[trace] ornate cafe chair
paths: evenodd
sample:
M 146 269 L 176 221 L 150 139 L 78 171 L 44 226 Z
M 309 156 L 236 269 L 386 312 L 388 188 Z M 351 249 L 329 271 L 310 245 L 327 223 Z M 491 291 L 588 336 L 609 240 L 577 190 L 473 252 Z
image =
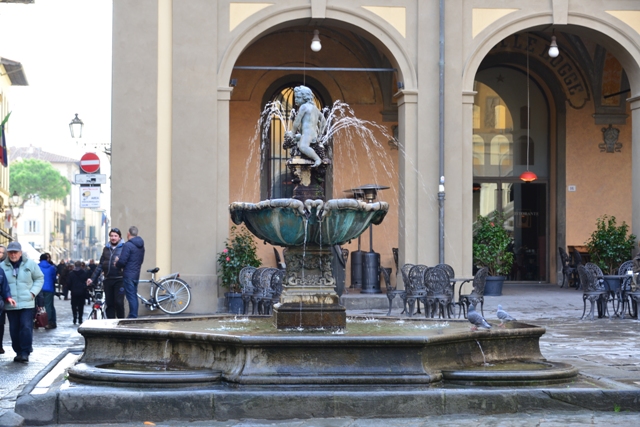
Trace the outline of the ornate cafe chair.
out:
M 444 269 L 447 273 L 449 278 L 450 284 L 447 288 L 445 292 L 449 297 L 449 301 L 447 307 L 447 317 L 451 318 L 453 314 L 455 306 L 456 305 L 454 300 L 455 296 L 455 271 L 450 265 L 442 263 L 444 264 L 438 264 L 434 267 Z
M 461 294 L 462 283 L 459 288 L 458 306 L 459 304 L 458 317 L 460 317 L 461 310 L 464 314 L 464 318 L 467 318 L 468 309 L 470 305 L 474 305 L 476 308 L 480 303 L 481 313 L 484 317 L 483 309 L 484 299 L 484 290 L 487 276 L 488 276 L 488 267 L 484 267 L 479 270 L 476 273 L 473 280 L 473 288 L 471 294 Z
M 573 280 L 574 285 L 577 291 L 582 289 L 581 278 L 577 271 L 577 267 L 580 265 L 583 265 L 581 253 L 578 250 L 574 248 L 573 253 L 572 251 L 573 263 L 569 265 L 574 269 Z
M 620 302 L 622 305 L 619 312 L 622 319 L 624 319 L 626 309 L 631 317 L 637 317 L 637 304 L 640 299 L 640 289 L 636 288 L 633 275 L 627 275 L 629 270 L 633 272 L 634 268 L 634 262 L 632 259 L 621 264 L 618 270 L 618 275 L 625 275 L 626 277 L 622 279 L 621 286 Z
M 412 317 L 414 306 L 417 302 L 422 301 L 425 306 L 425 315 L 428 316 L 428 307 L 427 309 L 425 298 L 427 294 L 427 290 L 424 281 L 424 274 L 428 267 L 425 265 L 415 265 L 409 272 L 409 279 L 408 286 L 406 289 L 406 305 L 407 309 L 406 311 L 409 317 Z
M 261 267 L 256 270 L 252 277 L 252 283 L 254 287 L 253 301 L 254 301 L 253 310 L 252 314 L 256 314 L 255 310 L 256 306 L 258 314 L 268 314 L 267 311 L 272 299 L 271 286 L 271 280 L 274 274 L 281 270 L 271 267 Z
M 596 290 L 604 292 L 602 299 L 601 304 L 598 305 L 598 317 L 600 318 L 607 314 L 608 314 L 608 303 L 611 302 L 615 313 L 615 295 L 608 289 L 608 285 L 604 278 L 604 274 L 600 267 L 594 263 L 588 262 L 583 266 L 587 269 L 592 272 L 595 280 L 595 288 Z
M 412 264 L 405 264 L 400 270 L 404 283 L 405 289 L 397 289 L 397 284 L 396 287 L 391 287 L 389 283 L 386 294 L 389 301 L 389 310 L 387 316 L 391 316 L 392 305 L 392 301 L 396 296 L 400 296 L 403 302 L 403 310 L 401 314 L 406 313 L 407 299 L 407 289 L 409 286 L 409 271 L 415 266 Z
M 598 312 L 601 313 L 606 310 L 606 302 L 608 299 L 608 292 L 604 289 L 598 289 L 598 281 L 592 271 L 583 265 L 577 265 L 578 272 L 583 290 L 583 313 L 581 319 L 584 318 L 586 310 L 586 301 L 589 300 L 591 304 L 590 312 L 588 316 L 593 322 L 594 318 L 594 310 L 597 303 L 598 305 Z
M 446 316 L 450 318 L 451 311 L 450 304 L 452 303 L 453 295 L 450 291 L 451 287 L 451 279 L 446 269 L 441 267 L 434 267 L 426 270 L 424 274 L 424 282 L 427 289 L 427 294 L 425 300 L 425 318 L 429 311 L 431 312 L 431 317 L 434 318 L 437 310 L 440 319 Z
M 248 308 L 250 301 L 255 307 L 255 303 L 253 299 L 254 289 L 252 282 L 252 277 L 257 268 L 250 266 L 242 268 L 239 274 L 239 283 L 241 287 L 242 293 L 241 297 L 243 301 L 243 314 L 248 314 Z
M 271 275 L 269 286 L 265 296 L 262 300 L 262 306 L 264 313 L 262 314 L 271 314 L 273 305 L 279 302 L 283 287 L 283 281 L 286 274 L 286 270 L 279 269 Z
M 561 288 L 565 287 L 565 282 L 569 288 L 570 284 L 571 286 L 571 281 L 577 273 L 577 270 L 571 264 L 571 259 L 567 253 L 562 247 L 558 247 L 559 253 L 559 258 L 562 268 L 562 274 L 563 276 Z

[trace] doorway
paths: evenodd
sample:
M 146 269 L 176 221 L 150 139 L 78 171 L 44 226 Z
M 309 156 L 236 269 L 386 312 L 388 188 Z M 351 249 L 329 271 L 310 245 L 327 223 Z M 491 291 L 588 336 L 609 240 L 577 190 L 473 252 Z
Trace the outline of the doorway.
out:
M 547 261 L 548 247 L 548 186 L 547 182 L 539 181 L 532 183 L 524 183 L 510 179 L 476 179 L 473 190 L 473 217 L 474 223 L 478 215 L 486 216 L 495 210 L 505 215 L 505 227 L 513 239 L 512 249 L 514 254 L 514 263 L 507 280 L 518 281 L 548 282 L 549 278 Z

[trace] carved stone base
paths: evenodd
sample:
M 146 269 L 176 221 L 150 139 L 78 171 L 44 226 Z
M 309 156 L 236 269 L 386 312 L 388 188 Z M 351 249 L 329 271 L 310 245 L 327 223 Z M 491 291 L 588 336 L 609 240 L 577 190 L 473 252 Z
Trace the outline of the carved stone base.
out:
M 346 312 L 345 308 L 337 304 L 327 305 L 316 305 L 288 303 L 273 308 L 273 317 L 274 326 L 278 329 L 290 329 L 294 328 L 315 329 L 344 329 L 346 326 Z
M 336 283 L 331 270 L 331 263 L 333 255 L 329 246 L 320 248 L 314 245 L 305 247 L 288 247 L 284 254 L 287 267 L 287 272 L 283 285 L 283 290 L 280 300 L 280 304 L 274 307 L 273 314 L 274 325 L 279 329 L 297 328 L 301 327 L 307 329 L 340 329 L 346 327 L 346 315 L 345 308 L 339 305 L 339 297 L 334 290 Z

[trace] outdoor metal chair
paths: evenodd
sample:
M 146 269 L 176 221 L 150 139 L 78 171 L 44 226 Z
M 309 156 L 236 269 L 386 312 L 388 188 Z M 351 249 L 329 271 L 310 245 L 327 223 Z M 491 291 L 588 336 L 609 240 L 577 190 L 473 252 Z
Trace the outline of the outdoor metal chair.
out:
M 578 290 L 582 289 L 581 281 L 581 277 L 580 276 L 577 272 L 577 268 L 579 265 L 583 265 L 582 258 L 580 253 L 575 247 L 572 253 L 573 260 L 573 264 L 570 264 L 571 267 L 575 269 L 574 277 L 574 284 L 576 288 L 576 290 Z
M 604 274 L 600 267 L 595 263 L 587 262 L 584 266 L 593 273 L 595 279 L 596 285 L 596 289 L 605 292 L 605 296 L 602 298 L 606 298 L 602 301 L 602 303 L 598 308 L 598 318 L 602 317 L 605 313 L 608 313 L 608 303 L 611 302 L 613 307 L 614 313 L 617 313 L 616 300 L 617 298 L 619 302 L 619 295 L 609 289 L 609 286 L 604 277 Z
M 274 274 L 281 270 L 270 267 L 261 267 L 255 271 L 252 277 L 252 284 L 254 288 L 253 298 L 252 296 L 253 307 L 252 314 L 256 314 L 256 307 L 257 309 L 257 314 L 267 314 L 265 307 L 269 306 L 272 297 L 271 288 L 271 280 Z
M 476 273 L 473 280 L 473 288 L 471 294 L 461 294 L 462 283 L 459 288 L 459 295 L 457 304 L 459 305 L 458 313 L 458 317 L 460 317 L 461 310 L 464 314 L 464 318 L 467 318 L 468 309 L 470 305 L 476 306 L 480 305 L 482 317 L 484 315 L 483 311 L 484 297 L 484 290 L 487 276 L 488 276 L 488 267 L 484 267 L 479 270 Z
M 449 279 L 449 285 L 446 290 L 446 294 L 449 296 L 449 300 L 447 308 L 447 314 L 449 319 L 453 313 L 456 304 L 454 300 L 455 296 L 455 285 L 456 281 L 454 280 L 455 276 L 455 271 L 450 265 L 442 263 L 444 264 L 438 264 L 434 267 L 444 269 L 448 275 Z
M 392 287 L 389 282 L 387 285 L 386 294 L 389 301 L 389 310 L 387 316 L 391 316 L 392 304 L 396 296 L 400 296 L 403 302 L 403 311 L 400 313 L 402 314 L 406 312 L 406 301 L 407 289 L 409 286 L 409 271 L 415 266 L 412 264 L 405 264 L 400 270 L 404 283 L 405 289 L 397 289 L 397 285 L 394 287 Z
M 566 281 L 567 287 L 571 286 L 571 282 L 575 277 L 578 271 L 571 264 L 571 259 L 567 253 L 562 247 L 558 247 L 559 253 L 559 258 L 562 268 L 562 274 L 563 276 L 561 288 L 565 286 Z
M 262 306 L 263 314 L 271 314 L 273 305 L 279 302 L 283 287 L 283 281 L 287 271 L 281 269 L 277 269 L 271 276 L 268 289 L 265 293 L 265 295 L 262 299 Z
M 408 287 L 406 287 L 406 292 L 405 309 L 409 317 L 412 317 L 414 306 L 417 302 L 422 301 L 425 306 L 425 315 L 428 316 L 428 307 L 427 309 L 425 298 L 427 294 L 427 290 L 424 281 L 424 274 L 428 267 L 425 265 L 416 265 L 409 271 L 408 278 Z M 418 311 L 415 313 L 420 313 L 418 305 Z
M 608 292 L 604 289 L 598 287 L 598 281 L 592 270 L 583 265 L 577 265 L 578 272 L 583 290 L 583 313 L 580 319 L 584 318 L 586 311 L 586 301 L 589 300 L 591 304 L 590 311 L 588 316 L 593 322 L 595 308 L 597 303 L 599 317 L 605 313 L 607 308 Z
M 637 289 L 634 280 L 634 275 L 628 275 L 628 271 L 634 271 L 634 262 L 632 259 L 621 264 L 618 270 L 618 275 L 623 275 L 627 276 L 623 279 L 622 278 L 620 300 L 622 306 L 619 312 L 621 316 L 624 320 L 625 308 L 631 317 L 637 317 L 637 304 L 640 299 L 640 289 Z
M 439 267 L 434 267 L 426 270 L 424 274 L 424 281 L 427 291 L 425 298 L 424 296 L 425 306 L 425 318 L 431 311 L 431 318 L 435 317 L 437 311 L 439 318 L 449 317 L 450 319 L 452 310 L 451 306 L 453 298 L 453 294 L 451 291 L 451 278 L 445 268 Z
M 254 292 L 254 288 L 252 282 L 252 278 L 254 273 L 257 269 L 256 267 L 248 266 L 241 269 L 238 280 L 242 291 L 241 296 L 243 303 L 243 314 L 247 314 L 248 310 L 248 306 L 251 301 L 253 303 L 252 299 Z

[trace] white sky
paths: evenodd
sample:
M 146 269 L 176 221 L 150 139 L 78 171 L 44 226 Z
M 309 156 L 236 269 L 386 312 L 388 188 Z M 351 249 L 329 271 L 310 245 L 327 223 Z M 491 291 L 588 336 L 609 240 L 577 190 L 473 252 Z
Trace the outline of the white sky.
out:
M 86 150 L 77 146 L 75 141 L 71 138 L 68 125 L 77 113 L 85 125 L 81 142 L 94 143 L 110 143 L 111 103 L 111 64 L 112 0 L 36 0 L 34 4 L 0 4 L 0 56 L 22 63 L 29 86 L 12 86 L 9 96 L 9 108 L 12 112 L 7 133 L 7 146 L 35 146 L 47 151 L 78 159 Z
M 79 159 L 86 151 L 96 151 L 77 144 L 70 134 L 69 124 L 77 112 L 84 125 L 81 143 L 94 144 L 109 144 L 111 139 L 111 77 L 112 33 L 112 0 L 35 0 L 35 4 L 12 4 L 0 3 L 0 57 L 22 63 L 29 86 L 12 86 L 8 94 L 9 109 L 12 113 L 8 123 L 7 134 L 7 147 L 32 145 L 45 151 Z M 110 179 L 102 186 L 101 207 L 110 211 Z M 101 159 L 101 173 L 110 176 L 109 159 L 101 150 L 97 150 Z M 75 185 L 73 191 L 80 191 Z

